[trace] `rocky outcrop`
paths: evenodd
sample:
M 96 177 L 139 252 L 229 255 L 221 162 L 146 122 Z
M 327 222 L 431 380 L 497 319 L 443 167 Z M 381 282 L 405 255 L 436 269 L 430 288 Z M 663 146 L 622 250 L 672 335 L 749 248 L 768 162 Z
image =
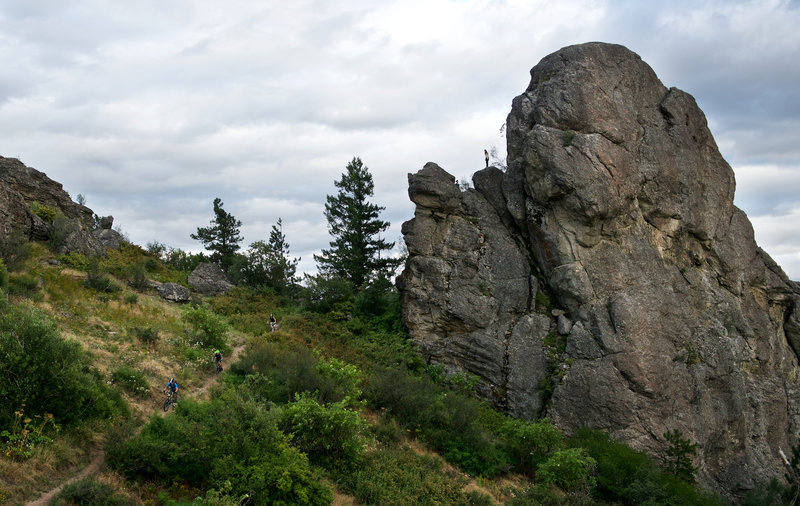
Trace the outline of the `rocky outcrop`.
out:
M 234 287 L 217 263 L 201 262 L 188 277 L 189 286 L 195 291 L 201 294 L 208 295 L 215 295 L 223 293 Z
M 187 302 L 191 300 L 191 293 L 189 289 L 177 283 L 163 283 L 157 286 L 157 290 L 160 296 L 164 299 L 170 302 L 181 303 Z
M 720 155 L 703 115 L 690 94 L 665 86 L 638 56 L 622 46 L 593 43 L 564 48 L 533 67 L 529 88 L 514 100 L 507 120 L 508 170 L 484 169 L 473 176 L 475 190 L 459 191 L 450 175 L 433 163 L 409 177 L 409 196 L 417 204 L 414 219 L 402 225 L 410 257 L 399 280 L 409 334 L 429 361 L 479 376 L 481 391 L 511 413 L 528 418 L 545 416 L 566 430 L 595 426 L 641 450 L 658 455 L 665 447 L 664 433 L 676 429 L 698 445 L 697 472 L 701 482 L 731 496 L 782 472 L 779 453 L 798 441 L 800 405 L 800 314 L 800 290 L 756 244 L 748 217 L 733 205 L 734 172 Z
M 26 166 L 17 159 L 0 157 L 0 221 L 0 244 L 18 240 L 50 240 L 58 254 L 76 252 L 92 256 L 102 255 L 105 251 L 103 245 L 92 235 L 93 219 L 92 209 L 72 201 L 62 185 L 50 179 L 43 173 Z M 59 214 L 50 222 L 46 222 L 31 210 L 34 205 L 46 206 Z
M 113 223 L 113 216 L 108 216 L 99 218 L 96 229 L 92 232 L 94 236 L 105 248 L 109 248 L 119 250 L 124 239 L 120 233 L 112 229 Z

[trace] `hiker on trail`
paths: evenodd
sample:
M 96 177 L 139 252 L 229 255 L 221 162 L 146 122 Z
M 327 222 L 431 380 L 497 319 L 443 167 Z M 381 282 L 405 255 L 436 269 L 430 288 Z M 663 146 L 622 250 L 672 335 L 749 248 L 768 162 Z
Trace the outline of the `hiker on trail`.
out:
M 178 385 L 174 378 L 170 378 L 169 382 L 167 383 L 163 391 L 165 394 L 168 390 L 173 394 L 175 402 L 177 402 Z
M 274 316 L 274 314 L 270 313 L 269 320 L 270 330 L 271 332 L 277 330 L 277 321 Z
M 222 368 L 221 364 L 223 360 L 223 356 L 220 350 L 216 349 L 213 355 L 213 361 L 215 365 L 217 372 L 221 372 Z
M 484 149 L 485 160 L 486 168 L 488 168 L 489 156 L 488 150 Z

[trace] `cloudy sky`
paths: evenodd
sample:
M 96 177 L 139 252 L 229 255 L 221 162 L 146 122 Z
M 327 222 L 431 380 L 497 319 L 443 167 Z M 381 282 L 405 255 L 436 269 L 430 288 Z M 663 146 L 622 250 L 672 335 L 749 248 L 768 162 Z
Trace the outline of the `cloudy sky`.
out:
M 527 87 L 530 68 L 546 55 L 568 45 L 596 40 L 624 44 L 650 64 L 665 85 L 679 87 L 696 97 L 723 154 L 737 174 L 736 204 L 746 211 L 754 225 L 758 242 L 796 281 L 800 277 L 800 2 L 796 0 L 735 1 L 731 0 L 448 0 L 291 0 L 136 0 L 1 0 L 0 17 L 0 155 L 17 158 L 61 183 L 74 198 L 81 193 L 95 213 L 115 216 L 115 223 L 139 246 L 155 241 L 186 250 L 200 251 L 202 247 L 188 236 L 213 218 L 212 201 L 220 196 L 226 210 L 242 221 L 243 246 L 266 238 L 279 217 L 293 256 L 301 256 L 300 270 L 315 271 L 312 254 L 329 245 L 323 210 L 326 195 L 337 192 L 333 184 L 353 157 L 359 156 L 375 176 L 375 203 L 386 207 L 381 217 L 393 223 L 387 238 L 400 241 L 400 224 L 414 215 L 405 177 L 432 160 L 461 179 L 483 167 L 483 148 L 495 146 L 502 159 L 506 140 L 499 134 L 513 98 Z

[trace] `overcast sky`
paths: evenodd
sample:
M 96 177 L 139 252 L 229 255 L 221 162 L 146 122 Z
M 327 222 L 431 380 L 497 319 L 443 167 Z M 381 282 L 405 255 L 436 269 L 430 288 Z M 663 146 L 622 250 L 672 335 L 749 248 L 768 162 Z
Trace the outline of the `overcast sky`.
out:
M 386 208 L 381 217 L 392 223 L 387 239 L 401 241 L 400 225 L 414 215 L 407 193 L 407 175 L 433 160 L 460 179 L 483 167 L 483 149 L 494 146 L 505 157 L 505 139 L 499 134 L 513 99 L 527 88 L 530 69 L 543 57 L 564 46 L 596 40 L 623 44 L 644 58 L 664 84 L 692 93 L 706 115 L 721 152 L 737 173 L 736 204 L 748 214 L 759 242 L 795 281 L 800 279 L 800 1 L 779 0 L 744 1 L 456 0 L 295 0 L 289 1 L 219 0 L 0 0 L 0 155 L 17 158 L 63 184 L 74 200 L 81 193 L 95 213 L 115 216 L 115 225 L 141 246 L 153 241 L 187 250 L 203 249 L 190 235 L 213 218 L 212 201 L 220 196 L 227 211 L 242 221 L 243 246 L 266 238 L 279 217 L 293 257 L 301 257 L 300 270 L 314 272 L 313 257 L 330 241 L 323 213 L 325 199 L 353 156 L 359 156 L 374 175 L 376 203 Z

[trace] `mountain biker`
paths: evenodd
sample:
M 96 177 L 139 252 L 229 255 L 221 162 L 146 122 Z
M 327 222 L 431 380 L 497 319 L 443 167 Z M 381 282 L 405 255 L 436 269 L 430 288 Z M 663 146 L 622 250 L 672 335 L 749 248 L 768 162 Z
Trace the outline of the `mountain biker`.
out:
M 221 362 L 223 361 L 223 356 L 219 349 L 214 350 L 213 360 L 215 365 L 218 372 L 222 370 Z
M 277 322 L 274 316 L 274 314 L 270 313 L 269 319 L 270 331 L 275 331 L 277 328 Z
M 166 385 L 164 390 L 162 391 L 165 393 L 169 390 L 170 392 L 173 396 L 173 402 L 177 402 L 178 385 L 174 378 L 170 378 L 169 382 Z

